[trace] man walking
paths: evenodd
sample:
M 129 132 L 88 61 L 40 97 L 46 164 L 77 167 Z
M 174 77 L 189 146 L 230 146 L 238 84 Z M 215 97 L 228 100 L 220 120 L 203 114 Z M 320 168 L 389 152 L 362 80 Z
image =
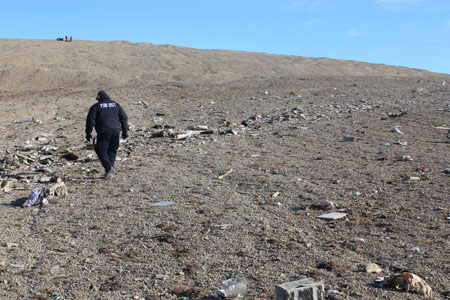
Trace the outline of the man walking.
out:
M 95 151 L 101 163 L 105 170 L 105 179 L 109 180 L 113 178 L 114 174 L 114 165 L 118 148 L 119 148 L 120 135 L 120 131 L 122 131 L 122 138 L 128 138 L 128 118 L 122 107 L 116 102 L 111 100 L 109 96 L 103 91 L 99 91 L 96 98 L 99 101 L 90 108 L 86 121 L 86 140 L 89 142 L 92 138 L 91 132 L 94 127 L 97 133 L 97 142 L 95 146 Z

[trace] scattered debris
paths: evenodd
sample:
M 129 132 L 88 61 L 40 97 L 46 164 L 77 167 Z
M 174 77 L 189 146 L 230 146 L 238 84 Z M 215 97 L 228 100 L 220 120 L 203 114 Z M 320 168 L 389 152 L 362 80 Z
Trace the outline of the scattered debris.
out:
M 29 162 L 31 163 L 36 161 L 36 159 L 32 157 L 27 156 L 17 152 L 16 151 L 15 155 L 18 159 L 19 160 L 26 164 Z
M 400 134 L 404 134 L 403 133 L 399 128 L 399 126 L 395 126 L 397 127 L 393 127 L 391 130 L 391 132 Z
M 213 296 L 216 298 L 244 298 L 248 293 L 246 282 L 244 278 L 240 278 L 234 279 L 233 277 L 222 282 L 223 285 L 221 289 L 215 292 Z
M 422 294 L 430 298 L 432 297 L 432 289 L 423 279 L 416 275 L 412 273 L 406 272 L 402 272 L 404 273 L 395 274 L 384 279 L 385 281 L 385 286 L 392 287 L 396 289 L 403 289 L 407 291 L 405 292 L 414 291 L 418 293 Z
M 224 178 L 233 172 L 233 169 L 229 169 L 229 170 L 219 176 L 218 175 L 218 179 L 222 179 Z
M 400 161 L 412 161 L 412 157 L 409 155 L 402 155 L 404 156 L 399 156 L 398 159 Z
M 31 117 L 33 118 L 29 120 L 25 120 L 25 122 L 28 122 L 33 124 L 42 125 L 43 123 L 43 121 L 38 119 L 34 117 Z
M 13 248 L 18 248 L 19 246 L 19 244 L 15 243 L 7 243 L 5 244 L 6 248 L 10 249 Z
M 201 135 L 215 134 L 218 132 L 217 130 L 209 129 L 205 126 L 190 126 L 188 130 L 184 131 L 174 131 L 172 126 L 165 125 L 163 130 L 162 130 L 152 133 L 151 138 L 171 137 L 172 138 L 176 140 L 185 140 Z M 162 126 L 159 126 L 155 125 L 154 128 L 162 128 Z
M 201 131 L 198 131 L 190 130 L 182 133 L 174 134 L 174 138 L 178 140 L 182 140 L 185 139 L 201 134 Z
M 228 129 L 226 130 L 222 130 L 218 132 L 222 135 L 238 135 L 238 133 L 233 129 Z
M 404 179 L 405 181 L 409 180 L 410 181 L 420 181 L 420 177 L 412 176 L 405 176 Z
M 174 132 L 170 129 L 166 130 L 163 130 L 156 132 L 151 135 L 151 138 L 170 137 L 173 133 Z
M 293 112 L 291 113 L 297 114 L 301 114 L 303 111 L 301 106 L 297 106 L 291 110 Z
M 344 136 L 343 141 L 346 142 L 355 142 L 356 138 L 352 136 Z
M 450 130 L 450 128 L 446 126 L 433 126 L 434 129 L 437 129 Z
M 158 202 L 151 204 L 151 206 L 167 206 L 175 204 L 174 202 L 170 201 L 162 201 Z
M 217 227 L 221 229 L 226 229 L 232 226 L 232 224 L 220 224 L 216 225 L 213 225 L 213 227 Z
M 23 207 L 29 207 L 39 205 L 44 205 L 48 204 L 48 202 L 47 198 L 45 198 L 42 192 L 42 189 L 38 189 L 36 188 L 35 190 L 34 188 L 28 197 L 28 199 L 23 203 Z
M 320 207 L 324 209 L 328 209 L 338 207 L 335 202 L 327 200 L 325 200 L 321 202 Z
M 397 118 L 407 115 L 407 111 L 403 110 L 398 113 L 390 113 L 387 115 L 391 118 Z
M 399 140 L 396 142 L 394 143 L 402 146 L 407 146 L 408 145 L 407 141 Z
M 54 184 L 44 188 L 43 191 L 46 198 L 54 196 L 61 197 L 65 197 L 67 194 L 67 188 L 64 182 L 60 181 L 55 183 Z M 52 181 L 53 177 L 51 180 Z
M 161 274 L 156 274 L 155 278 L 161 280 L 165 280 L 168 276 L 169 275 Z
M 427 166 L 422 166 L 418 168 L 417 167 L 417 172 L 421 173 L 419 174 L 422 175 L 432 174 L 431 169 Z
M 420 253 L 420 248 L 417 246 L 415 246 L 410 249 L 410 250 L 414 252 Z
M 188 130 L 196 131 L 200 131 L 201 132 L 206 131 L 208 130 L 208 126 L 204 125 L 197 125 L 193 126 L 188 126 Z
M 325 292 L 323 283 L 312 278 L 305 278 L 300 280 L 299 280 L 281 284 L 276 286 L 276 300 L 297 300 L 304 299 L 325 300 Z
M 274 205 L 275 203 L 276 198 L 279 196 L 279 192 L 278 191 L 274 193 L 273 193 L 269 199 L 267 203 L 270 205 Z
M 347 216 L 347 214 L 346 213 L 336 212 L 331 212 L 333 213 L 322 214 L 324 215 L 317 216 L 317 218 L 325 220 L 335 220 L 343 218 Z

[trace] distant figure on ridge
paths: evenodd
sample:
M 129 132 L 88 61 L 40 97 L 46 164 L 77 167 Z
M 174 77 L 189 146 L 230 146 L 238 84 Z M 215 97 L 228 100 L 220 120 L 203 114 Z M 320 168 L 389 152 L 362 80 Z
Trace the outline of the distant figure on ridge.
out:
M 119 147 L 120 137 L 120 131 L 122 131 L 122 138 L 128 138 L 128 118 L 122 107 L 116 102 L 111 100 L 105 91 L 99 91 L 96 98 L 98 102 L 90 107 L 86 121 L 86 140 L 89 142 L 92 138 L 91 133 L 94 127 L 97 133 L 97 141 L 94 149 L 101 163 L 105 170 L 105 179 L 112 179 L 114 175 L 114 167 L 117 151 Z

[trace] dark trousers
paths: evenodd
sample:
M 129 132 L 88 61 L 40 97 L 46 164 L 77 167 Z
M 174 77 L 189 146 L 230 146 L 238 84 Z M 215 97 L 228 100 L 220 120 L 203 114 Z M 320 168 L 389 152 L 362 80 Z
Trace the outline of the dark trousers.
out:
M 109 172 L 114 166 L 115 161 L 118 148 L 119 148 L 120 135 L 120 131 L 108 130 L 109 131 L 104 131 L 97 133 L 97 142 L 95 146 L 95 151 L 101 163 L 105 170 L 105 172 Z

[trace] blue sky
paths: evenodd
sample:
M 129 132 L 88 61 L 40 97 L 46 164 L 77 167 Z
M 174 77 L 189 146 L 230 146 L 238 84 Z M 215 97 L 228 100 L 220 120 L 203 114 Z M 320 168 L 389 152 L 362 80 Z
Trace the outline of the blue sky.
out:
M 317 57 L 326 57 L 409 67 L 450 74 L 450 0 L 165 0 L 104 0 L 53 0 L 0 0 L 0 38 L 41 39 L 52 39 L 69 35 L 76 39 L 100 41 L 121 40 L 159 44 L 169 44 L 204 49 L 223 49 Z

